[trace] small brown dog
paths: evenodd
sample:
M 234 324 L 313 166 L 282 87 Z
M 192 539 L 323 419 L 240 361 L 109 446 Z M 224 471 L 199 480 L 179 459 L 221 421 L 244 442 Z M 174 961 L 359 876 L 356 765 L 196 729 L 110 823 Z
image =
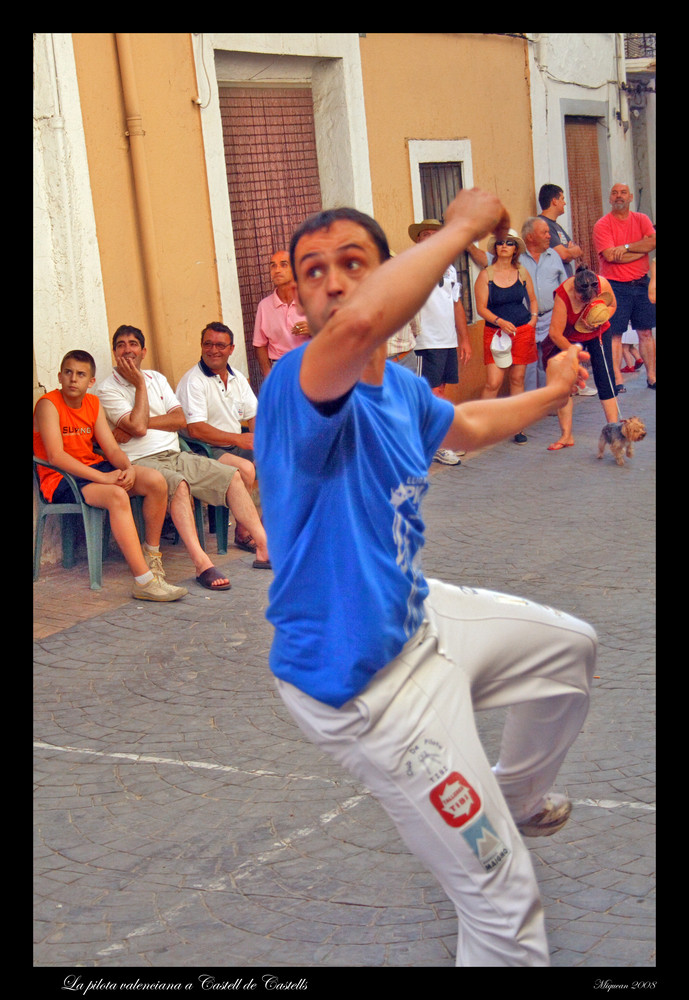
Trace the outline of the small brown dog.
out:
M 599 441 L 598 459 L 602 459 L 606 444 L 608 444 L 615 458 L 616 463 L 620 466 L 625 465 L 625 453 L 628 458 L 633 457 L 633 443 L 644 439 L 646 435 L 645 425 L 640 417 L 633 416 L 614 423 L 607 423 L 602 430 Z

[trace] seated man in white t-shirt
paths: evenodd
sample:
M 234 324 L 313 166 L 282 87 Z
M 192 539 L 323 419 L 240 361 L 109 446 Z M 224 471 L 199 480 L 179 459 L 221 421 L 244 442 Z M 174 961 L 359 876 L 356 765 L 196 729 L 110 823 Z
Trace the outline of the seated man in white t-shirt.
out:
M 446 384 L 457 384 L 459 379 L 458 358 L 458 344 L 462 362 L 466 364 L 472 356 L 466 317 L 461 298 L 461 287 L 455 267 L 450 265 L 420 311 L 419 316 L 421 331 L 416 340 L 415 351 L 421 365 L 420 373 L 430 385 L 434 395 L 444 399 Z M 411 239 L 416 243 L 420 243 L 434 235 L 443 226 L 438 220 L 430 219 L 410 226 L 408 231 Z M 447 465 L 461 465 L 457 454 L 447 449 L 439 449 L 433 459 Z
M 115 332 L 112 342 L 115 368 L 96 390 L 115 437 L 132 464 L 159 469 L 167 483 L 170 515 L 182 541 L 194 564 L 197 582 L 203 587 L 213 590 L 227 590 L 231 586 L 228 578 L 216 568 L 201 545 L 196 529 L 191 497 L 215 506 L 227 506 L 238 523 L 246 526 L 256 543 L 254 567 L 271 569 L 266 535 L 255 507 L 237 470 L 205 456 L 181 451 L 178 435 L 187 426 L 183 408 L 164 375 L 151 369 L 141 368 L 146 355 L 145 337 L 140 329 L 123 324 Z

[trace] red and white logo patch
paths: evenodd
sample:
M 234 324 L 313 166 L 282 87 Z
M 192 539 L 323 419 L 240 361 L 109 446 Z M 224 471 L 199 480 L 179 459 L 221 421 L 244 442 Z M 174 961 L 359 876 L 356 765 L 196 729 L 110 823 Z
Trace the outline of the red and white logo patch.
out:
M 459 772 L 452 772 L 447 778 L 433 789 L 430 794 L 430 801 L 448 825 L 457 828 L 464 825 L 477 814 L 481 807 L 480 797 Z

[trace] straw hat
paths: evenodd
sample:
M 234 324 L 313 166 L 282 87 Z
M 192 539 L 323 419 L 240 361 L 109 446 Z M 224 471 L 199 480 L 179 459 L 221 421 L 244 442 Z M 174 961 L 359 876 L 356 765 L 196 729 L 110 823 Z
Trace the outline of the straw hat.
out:
M 609 320 L 612 311 L 605 302 L 602 297 L 596 297 L 583 309 L 579 317 L 575 323 L 575 329 L 580 332 L 587 333 L 604 324 Z
M 517 245 L 519 254 L 526 253 L 526 246 L 524 242 L 514 229 L 509 229 L 504 237 L 500 237 L 500 239 L 509 239 L 514 241 Z M 496 235 L 491 235 L 488 240 L 487 245 L 487 251 L 492 254 L 495 254 L 495 246 L 497 239 Z
M 426 230 L 431 230 L 436 231 L 442 228 L 442 223 L 436 219 L 426 219 L 421 222 L 413 224 L 409 226 L 408 231 L 409 235 L 413 242 L 418 242 L 419 235 Z

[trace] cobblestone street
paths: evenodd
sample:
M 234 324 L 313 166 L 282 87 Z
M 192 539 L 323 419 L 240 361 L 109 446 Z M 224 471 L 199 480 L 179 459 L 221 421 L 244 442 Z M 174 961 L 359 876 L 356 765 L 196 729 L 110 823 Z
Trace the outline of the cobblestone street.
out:
M 76 969 L 84 980 L 129 967 L 144 980 L 161 970 L 225 969 L 243 976 L 338 967 L 453 967 L 457 928 L 455 911 L 429 872 L 408 852 L 387 816 L 366 790 L 303 738 L 275 692 L 266 663 L 272 633 L 264 615 L 272 574 L 251 570 L 252 556 L 235 550 L 216 562 L 231 573 L 232 591 L 212 594 L 196 585 L 184 552 L 165 543 L 167 576 L 190 587 L 188 596 L 175 604 L 142 604 L 128 598 L 127 567 L 115 556 L 105 563 L 103 592 L 90 592 L 86 568 L 47 570 L 34 586 L 35 931 L 34 966 L 53 970 L 55 982 Z M 466 456 L 460 467 L 435 467 L 424 510 L 428 527 L 424 563 L 427 576 L 518 594 L 571 612 L 595 625 L 601 647 L 589 717 L 565 763 L 558 786 L 575 802 L 571 821 L 555 837 L 528 841 L 545 908 L 553 968 L 606 970 L 651 970 L 655 965 L 655 398 L 642 373 L 626 377 L 627 393 L 620 397 L 623 416 L 640 415 L 649 433 L 623 468 L 595 457 L 603 417 L 598 397 L 576 397 L 574 416 L 575 447 L 551 454 L 545 449 L 560 433 L 554 415 L 531 427 L 524 447 L 508 441 L 484 452 Z M 479 729 L 491 763 L 498 747 L 501 713 L 480 715 Z

